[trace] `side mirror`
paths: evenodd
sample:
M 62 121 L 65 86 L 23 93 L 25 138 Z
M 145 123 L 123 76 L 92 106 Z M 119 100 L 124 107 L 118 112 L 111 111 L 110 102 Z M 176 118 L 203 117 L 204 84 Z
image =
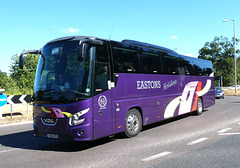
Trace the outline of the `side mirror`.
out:
M 89 46 L 90 45 L 86 43 L 82 43 L 79 48 L 78 54 L 77 58 L 78 56 L 78 61 L 83 61 L 87 53 Z
M 94 45 L 95 46 L 99 45 L 103 45 L 103 41 L 95 39 L 82 39 L 84 40 L 80 40 L 79 44 L 80 48 L 79 46 L 78 56 L 77 56 L 79 61 L 83 61 L 88 51 L 90 45 Z
M 24 64 L 28 53 L 31 54 L 41 54 L 41 51 L 39 50 L 29 50 L 22 52 L 19 58 L 19 68 L 22 69 L 23 69 Z
M 24 54 L 22 53 L 19 58 L 19 68 L 22 69 L 23 69 L 23 68 L 27 54 Z

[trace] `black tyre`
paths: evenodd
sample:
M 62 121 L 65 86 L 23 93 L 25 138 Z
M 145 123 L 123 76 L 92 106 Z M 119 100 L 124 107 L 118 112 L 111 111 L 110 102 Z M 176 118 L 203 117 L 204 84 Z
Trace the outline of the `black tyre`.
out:
M 125 121 L 126 121 L 125 129 L 125 133 L 127 137 L 133 137 L 138 135 L 142 128 L 142 117 L 140 113 L 137 109 L 132 109 L 128 111 Z
M 203 108 L 203 103 L 201 98 L 198 98 L 197 102 L 197 106 L 196 115 L 201 115 L 202 114 L 204 109 Z

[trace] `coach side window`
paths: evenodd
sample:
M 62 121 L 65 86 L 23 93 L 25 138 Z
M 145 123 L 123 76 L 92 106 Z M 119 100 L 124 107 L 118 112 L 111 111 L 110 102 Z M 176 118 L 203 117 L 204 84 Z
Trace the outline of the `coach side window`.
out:
M 153 50 L 151 51 L 146 49 L 146 51 L 142 51 L 142 56 L 143 68 L 143 72 L 149 74 L 158 74 L 162 73 L 161 58 L 160 54 L 155 50 Z
M 135 47 L 125 44 L 120 43 L 120 44 L 115 43 L 115 46 L 113 42 L 113 53 L 114 71 L 116 73 L 124 73 L 122 72 L 129 73 L 140 73 L 140 61 L 139 55 L 137 52 L 136 47 Z
M 182 55 L 180 58 L 180 73 L 178 74 L 183 75 L 191 75 L 192 70 L 193 68 L 193 66 L 190 59 L 189 61 L 188 59 L 183 57 Z
M 210 76 L 212 74 L 213 70 L 212 63 L 209 61 L 203 61 L 203 76 Z
M 178 59 L 180 59 L 176 56 L 173 56 L 166 53 L 163 53 L 163 62 L 164 70 L 164 74 L 174 75 L 178 75 L 179 73 L 179 64 L 178 61 L 179 63 Z
M 193 59 L 193 75 L 200 76 L 204 75 L 203 74 L 203 64 L 201 60 L 197 59 Z
M 95 60 L 99 62 L 109 62 L 108 59 L 109 61 L 108 56 L 108 52 L 106 42 L 104 42 L 104 44 L 100 46 L 98 46 L 96 47 L 96 51 Z

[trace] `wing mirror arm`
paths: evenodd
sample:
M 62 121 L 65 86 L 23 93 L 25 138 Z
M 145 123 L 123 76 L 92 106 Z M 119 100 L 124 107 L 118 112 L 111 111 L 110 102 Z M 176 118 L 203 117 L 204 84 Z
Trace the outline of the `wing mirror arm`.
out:
M 103 45 L 103 41 L 95 39 L 82 39 L 84 40 L 80 40 L 79 44 L 78 55 L 78 57 L 77 55 L 79 61 L 83 61 L 86 56 L 87 53 L 91 45 L 93 46 L 102 45 Z
M 41 50 L 28 50 L 23 52 L 22 52 L 19 58 L 19 68 L 22 69 L 23 69 L 24 64 L 27 56 L 27 54 L 41 54 Z

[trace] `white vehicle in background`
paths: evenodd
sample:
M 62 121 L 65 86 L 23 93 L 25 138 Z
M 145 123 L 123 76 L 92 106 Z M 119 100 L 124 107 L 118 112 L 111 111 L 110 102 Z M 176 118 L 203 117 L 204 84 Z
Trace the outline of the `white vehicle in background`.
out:
M 228 88 L 232 90 L 235 89 L 235 85 L 233 85 Z M 239 89 L 240 89 L 240 85 L 236 85 L 236 88 Z

